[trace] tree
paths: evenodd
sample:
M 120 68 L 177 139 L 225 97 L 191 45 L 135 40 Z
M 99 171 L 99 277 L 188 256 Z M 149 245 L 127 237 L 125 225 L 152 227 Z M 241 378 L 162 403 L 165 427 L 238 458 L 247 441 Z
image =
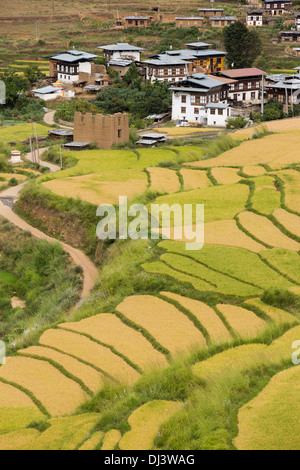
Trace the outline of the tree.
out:
M 37 65 L 30 65 L 26 67 L 24 71 L 24 77 L 32 84 L 38 81 L 39 79 L 44 78 L 45 78 L 45 74 L 42 73 Z
M 20 93 L 22 93 L 26 91 L 30 88 L 30 84 L 28 80 L 20 76 L 15 73 L 7 72 L 3 72 L 5 73 L 0 74 L 0 80 L 3 80 L 6 86 L 6 106 L 11 108 L 14 107 Z
M 134 62 L 132 62 L 122 80 L 125 85 L 140 89 L 141 87 L 141 80 L 142 82 L 140 75 L 139 75 L 137 67 Z
M 228 27 L 224 28 L 224 42 L 227 53 L 227 61 L 230 68 L 247 68 L 252 66 L 255 60 L 260 54 L 262 50 L 262 43 L 257 32 L 253 29 L 249 30 L 242 22 L 238 21 Z

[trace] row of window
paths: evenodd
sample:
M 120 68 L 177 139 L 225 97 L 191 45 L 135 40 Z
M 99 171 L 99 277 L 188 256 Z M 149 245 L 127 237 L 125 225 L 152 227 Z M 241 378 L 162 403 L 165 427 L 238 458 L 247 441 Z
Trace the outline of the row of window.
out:
M 227 113 L 228 117 L 229 115 L 229 109 L 225 110 L 221 109 L 217 109 L 211 108 L 210 110 L 210 114 L 215 115 L 217 114 L 221 116 L 225 113 L 225 115 L 227 111 Z M 199 108 L 194 108 L 194 114 L 197 115 L 199 114 L 200 110 Z M 186 107 L 181 107 L 181 114 L 186 114 Z
M 285 4 L 283 3 L 279 4 L 275 3 L 272 8 L 285 8 Z M 272 7 L 270 6 L 272 5 L 268 4 L 266 5 L 267 9 L 269 9 Z
M 260 88 L 260 82 L 258 81 L 256 82 L 240 82 L 235 84 L 231 84 L 230 87 L 230 91 L 244 90 L 246 89 L 250 90 L 251 89 L 256 89 Z
M 71 74 L 77 74 L 78 72 L 78 67 L 63 65 L 57 64 L 57 71 L 58 71 Z

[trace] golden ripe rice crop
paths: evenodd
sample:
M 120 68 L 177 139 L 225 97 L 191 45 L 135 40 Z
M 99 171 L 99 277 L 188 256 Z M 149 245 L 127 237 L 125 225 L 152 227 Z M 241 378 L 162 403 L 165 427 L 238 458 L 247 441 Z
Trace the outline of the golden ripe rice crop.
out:
M 209 179 L 206 173 L 207 172 L 203 170 L 181 169 L 180 172 L 183 178 L 184 182 L 184 189 L 187 190 L 208 187 L 212 186 L 212 182 Z
M 218 184 L 233 184 L 238 182 L 242 179 L 241 178 L 238 174 L 239 169 L 233 168 L 227 168 L 217 167 L 212 169 L 212 175 L 216 180 Z
M 229 324 L 238 335 L 243 338 L 253 338 L 266 329 L 267 325 L 263 320 L 258 317 L 252 312 L 246 309 L 233 305 L 222 304 L 218 304 L 217 308 L 222 314 L 226 319 Z
M 0 178 L 4 178 L 7 182 L 8 181 L 13 178 L 17 179 L 18 181 L 22 181 L 26 180 L 27 177 L 25 175 L 13 173 L 0 173 Z
M 294 316 L 287 312 L 281 309 L 268 305 L 263 302 L 258 298 L 254 299 L 250 299 L 245 301 L 245 305 L 249 305 L 250 309 L 252 307 L 257 308 L 267 315 L 270 319 L 276 323 L 286 323 L 290 324 L 295 323 L 296 319 Z
M 173 193 L 180 190 L 180 184 L 178 176 L 175 171 L 170 169 L 164 168 L 153 167 L 151 168 L 147 168 L 148 173 L 149 172 L 151 180 L 151 190 L 156 191 L 162 193 Z
M 197 300 L 192 299 L 185 297 L 169 292 L 161 292 L 162 295 L 179 303 L 186 309 L 190 311 L 196 317 L 206 330 L 209 335 L 211 339 L 212 343 L 217 343 L 229 341 L 232 339 L 231 335 L 219 317 L 213 309 L 206 304 Z
M 153 348 L 153 346 L 146 340 L 142 334 L 124 324 L 115 314 L 104 313 L 99 315 L 93 316 L 76 323 L 63 323 L 60 327 L 70 330 L 89 335 L 101 342 L 113 346 L 119 352 L 130 359 L 134 363 L 143 369 L 167 365 L 167 361 L 163 354 Z
M 21 450 L 26 450 L 29 445 L 40 435 L 39 431 L 35 429 L 24 429 L 5 434 L 0 436 L 0 450 L 7 450 L 5 451 L 14 450 L 12 451 Z
M 51 426 L 39 436 L 28 448 L 28 450 L 73 450 L 87 438 L 99 419 L 99 415 L 95 413 L 94 413 L 51 419 L 47 422 Z
M 101 450 L 113 450 L 120 440 L 122 436 L 120 431 L 112 429 L 105 434 L 101 448 Z
M 78 406 L 88 398 L 86 394 L 78 384 L 68 378 L 52 365 L 47 362 L 19 356 L 21 357 L 8 357 L 6 366 L 0 368 L 0 376 L 6 380 L 13 382 L 29 390 L 44 406 L 49 413 L 53 416 L 57 416 L 74 412 Z
M 80 450 L 88 451 L 89 450 L 95 450 L 95 449 L 99 444 L 102 440 L 104 435 L 104 432 L 100 431 L 96 432 L 89 438 L 89 439 L 85 441 L 79 449 Z
M 206 343 L 204 336 L 184 314 L 178 310 L 171 304 L 156 297 L 148 295 L 136 295 L 127 298 L 116 308 L 123 314 L 132 321 L 146 329 L 157 341 L 174 355 L 180 352 L 186 352 L 194 346 L 205 347 Z
M 30 355 L 49 359 L 56 362 L 60 365 L 68 372 L 82 381 L 91 391 L 96 392 L 102 387 L 103 383 L 103 376 L 97 371 L 93 368 L 80 362 L 73 358 L 67 355 L 54 350 L 49 348 L 38 346 L 34 346 L 18 352 L 19 354 Z
M 248 211 L 241 213 L 238 217 L 241 224 L 244 228 L 258 239 L 263 242 L 271 246 L 297 251 L 300 249 L 300 244 L 284 235 L 270 220 L 265 217 L 256 214 Z
M 248 250 L 257 253 L 264 249 L 264 246 L 260 244 L 248 236 L 242 231 L 238 228 L 234 220 L 221 220 L 223 221 L 211 222 L 205 224 L 205 243 L 215 245 L 221 245 L 238 247 L 247 249 Z
M 144 405 L 134 411 L 127 420 L 131 428 L 131 431 L 127 432 L 122 438 L 119 443 L 120 450 L 149 450 L 153 447 L 155 438 L 161 425 L 170 418 L 178 411 L 182 408 L 182 404 L 177 402 L 159 400 L 155 400 Z
M 239 410 L 238 417 L 239 432 L 234 441 L 235 446 L 240 450 L 299 450 L 300 444 L 299 424 L 300 406 L 300 365 L 283 371 L 274 376 L 262 392 Z
M 287 154 L 286 138 L 279 134 L 272 134 L 274 135 L 269 135 L 260 140 L 258 145 L 256 139 L 244 142 L 239 146 L 232 149 L 222 154 L 217 157 L 206 160 L 189 163 L 189 166 L 193 166 L 199 168 L 233 166 L 250 166 L 272 162 Z M 294 160 L 299 148 L 300 138 L 300 134 L 294 134 L 289 136 L 289 150 L 290 160 Z
M 261 176 L 265 174 L 266 172 L 265 168 L 261 166 L 257 165 L 256 166 L 252 165 L 248 165 L 243 168 L 243 172 L 245 175 L 254 177 L 257 176 Z
M 279 223 L 285 227 L 289 232 L 299 237 L 300 237 L 300 217 L 285 210 L 281 208 L 277 208 L 273 213 L 273 216 L 277 219 Z
M 17 388 L 13 386 L 0 382 L 0 434 L 15 430 L 24 428 L 33 421 L 42 421 L 45 417 L 39 410 L 29 396 Z
M 284 182 L 285 204 L 289 209 L 295 212 L 300 213 L 300 193 L 299 189 L 300 185 L 300 172 L 295 170 L 281 170 L 283 171 L 276 172 L 277 176 Z M 299 151 L 299 146 L 296 154 L 299 161 L 298 153 Z
M 225 372 L 232 371 L 237 372 L 245 370 L 257 365 L 268 363 L 269 361 L 268 346 L 261 344 L 248 344 L 225 350 L 225 351 L 215 355 L 208 359 L 195 364 L 192 369 L 195 375 L 209 381 L 216 379 Z
M 295 282 L 299 285 L 300 279 L 300 259 L 299 254 L 293 251 L 276 248 L 270 250 L 266 250 L 261 253 L 262 258 L 266 260 L 269 264 L 273 266 L 282 273 L 286 275 Z M 295 286 L 290 286 L 289 289 L 297 287 Z
M 110 349 L 99 344 L 79 334 L 77 334 L 64 330 L 48 330 L 41 336 L 40 343 L 43 345 L 56 348 L 63 352 L 64 352 L 95 366 L 115 378 L 115 379 L 128 384 L 132 383 L 139 378 L 139 374 L 120 357 L 113 353 Z

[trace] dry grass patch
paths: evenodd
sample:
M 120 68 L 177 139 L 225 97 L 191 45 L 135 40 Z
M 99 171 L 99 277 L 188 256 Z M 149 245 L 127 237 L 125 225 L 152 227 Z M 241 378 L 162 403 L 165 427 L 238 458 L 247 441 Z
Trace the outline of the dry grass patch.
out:
M 120 431 L 112 429 L 105 434 L 101 448 L 101 450 L 113 450 L 120 440 L 122 436 Z
M 0 435 L 0 451 L 6 450 L 7 451 L 26 450 L 29 445 L 36 439 L 37 439 L 40 434 L 40 432 L 34 429 L 25 429 L 17 431 L 7 433 L 9 434 Z
M 120 357 L 115 354 L 108 348 L 94 342 L 84 336 L 63 330 L 52 330 L 45 331 L 39 342 L 43 345 L 56 348 L 68 354 L 72 355 L 97 367 L 113 377 L 117 380 L 123 383 L 131 384 L 139 379 L 139 374 Z
M 240 450 L 298 450 L 300 447 L 299 420 L 300 408 L 300 366 L 283 371 L 274 376 L 260 394 L 241 408 L 238 415 L 239 433 L 234 442 L 235 446 Z
M 247 306 L 248 304 L 250 308 L 252 307 L 257 308 L 267 315 L 270 319 L 276 323 L 284 323 L 291 324 L 295 323 L 296 319 L 294 316 L 283 310 L 266 304 L 263 302 L 258 298 L 254 299 L 250 299 L 244 302 Z
M 277 208 L 273 213 L 273 216 L 277 219 L 279 223 L 285 227 L 290 233 L 292 233 L 297 236 L 300 237 L 300 217 L 285 210 L 281 208 Z M 300 187 L 299 190 L 300 192 Z
M 42 358 L 46 358 L 56 362 L 64 368 L 68 372 L 82 381 L 91 391 L 96 392 L 103 386 L 103 376 L 93 368 L 80 362 L 73 358 L 67 355 L 54 350 L 49 348 L 38 346 L 34 346 L 28 348 L 24 350 L 19 351 L 19 354 L 36 356 Z
M 112 314 L 104 313 L 83 320 L 77 323 L 64 323 L 59 327 L 66 329 L 89 335 L 101 342 L 113 346 L 117 351 L 121 353 L 144 370 L 148 368 L 163 367 L 167 366 L 167 362 L 165 356 L 161 353 L 153 348 L 153 346 L 146 340 L 142 334 L 124 324 L 119 318 Z
M 242 231 L 238 228 L 234 220 L 223 220 L 214 222 L 206 223 L 204 228 L 205 232 L 205 243 L 213 245 L 218 245 L 231 246 L 235 247 L 244 248 L 255 253 L 257 253 L 265 249 L 264 246 L 258 243 L 248 236 Z
M 199 321 L 207 331 L 211 339 L 212 343 L 219 343 L 229 341 L 232 339 L 231 335 L 219 317 L 213 309 L 206 304 L 200 301 L 188 298 L 169 292 L 161 292 L 162 295 L 175 301 L 179 303 L 186 309 L 190 311 Z
M 95 413 L 87 414 L 58 418 L 49 420 L 50 427 L 39 436 L 28 448 L 28 450 L 75 450 L 78 445 L 85 439 L 87 438 L 99 419 L 99 415 Z
M 19 429 L 22 429 L 29 425 L 33 420 L 40 421 L 46 418 L 39 410 L 28 395 L 19 390 L 19 389 L 1 382 L 0 383 L 0 434 Z
M 99 444 L 103 438 L 104 434 L 104 432 L 100 431 L 96 432 L 89 438 L 89 439 L 85 441 L 79 449 L 80 450 L 88 451 L 91 450 L 95 450 L 95 449 Z
M 162 193 L 173 193 L 179 191 L 181 188 L 178 176 L 175 171 L 170 169 L 154 167 L 150 168 L 150 167 L 146 169 L 149 172 L 151 180 L 151 190 L 156 191 Z
M 259 333 L 263 332 L 267 327 L 267 323 L 248 310 L 237 306 L 224 304 L 218 304 L 217 308 L 222 314 L 233 329 L 241 338 L 252 338 L 256 337 Z
M 182 408 L 182 404 L 177 402 L 159 400 L 155 400 L 144 405 L 134 411 L 128 419 L 128 422 L 131 427 L 131 431 L 127 432 L 122 438 L 119 443 L 120 450 L 149 450 L 153 448 L 155 438 L 161 425 L 169 419 L 178 411 Z
M 204 336 L 183 313 L 178 310 L 171 304 L 156 297 L 148 295 L 138 295 L 127 298 L 116 308 L 123 314 L 132 321 L 146 329 L 156 340 L 174 355 L 181 353 L 187 353 L 193 346 L 202 347 L 206 347 L 206 342 Z
M 202 128 L 182 127 L 162 127 L 155 129 L 155 130 L 160 133 L 166 133 L 170 136 L 182 136 L 200 133 L 211 132 L 217 132 L 224 131 L 224 128 Z
M 183 178 L 184 182 L 184 190 L 189 190 L 193 189 L 209 187 L 212 186 L 212 182 L 209 179 L 206 173 L 206 171 L 199 170 L 185 169 L 181 169 L 180 172 Z
M 18 181 L 23 181 L 27 179 L 28 178 L 24 175 L 13 173 L 0 173 L 0 178 L 2 178 L 6 180 L 4 181 L 8 181 L 14 178 Z
M 285 195 L 285 203 L 288 208 L 293 211 L 300 213 L 300 189 L 299 191 L 300 185 L 300 172 L 295 170 L 283 170 L 284 171 L 275 172 L 284 183 Z M 299 161 L 298 153 L 296 153 L 298 160 Z
M 258 239 L 265 243 L 274 247 L 297 251 L 300 249 L 300 244 L 284 235 L 270 220 L 263 216 L 258 215 L 248 211 L 239 214 L 238 218 L 241 224 L 246 230 L 252 234 Z
M 218 184 L 233 184 L 238 182 L 241 180 L 241 176 L 238 175 L 238 173 L 239 169 L 233 168 L 227 168 L 217 167 L 212 169 L 212 175 L 216 180 Z
M 10 381 L 22 386 L 33 393 L 33 394 L 44 406 L 49 413 L 53 416 L 57 416 L 74 412 L 78 406 L 88 398 L 87 395 L 78 384 L 65 376 L 56 368 L 47 362 L 25 357 L 8 357 L 6 366 L 0 368 L 0 376 L 6 380 Z

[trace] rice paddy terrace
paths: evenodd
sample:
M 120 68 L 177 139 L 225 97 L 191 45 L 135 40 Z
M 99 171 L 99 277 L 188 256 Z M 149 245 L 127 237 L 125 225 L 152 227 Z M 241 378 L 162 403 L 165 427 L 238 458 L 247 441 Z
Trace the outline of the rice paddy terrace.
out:
M 96 206 L 102 202 L 117 203 L 119 195 L 127 195 L 130 202 L 151 193 L 155 201 L 161 203 L 205 203 L 205 245 L 200 251 L 185 251 L 185 240 L 164 240 L 157 243 L 145 240 L 117 242 L 111 246 L 100 270 L 98 282 L 79 310 L 71 315 L 69 321 L 55 325 L 43 332 L 35 344 L 19 349 L 0 370 L 0 449 L 122 449 L 300 449 L 298 412 L 300 393 L 299 383 L 300 367 L 291 363 L 292 344 L 300 339 L 299 307 L 300 285 L 300 163 L 299 159 L 300 119 L 270 123 L 268 134 L 258 139 L 251 138 L 251 129 L 234 133 L 236 145 L 212 158 L 207 158 L 210 149 L 204 145 L 132 151 L 117 150 L 107 151 L 92 150 L 76 154 L 77 165 L 58 173 L 39 177 L 36 185 L 59 196 L 76 197 Z

